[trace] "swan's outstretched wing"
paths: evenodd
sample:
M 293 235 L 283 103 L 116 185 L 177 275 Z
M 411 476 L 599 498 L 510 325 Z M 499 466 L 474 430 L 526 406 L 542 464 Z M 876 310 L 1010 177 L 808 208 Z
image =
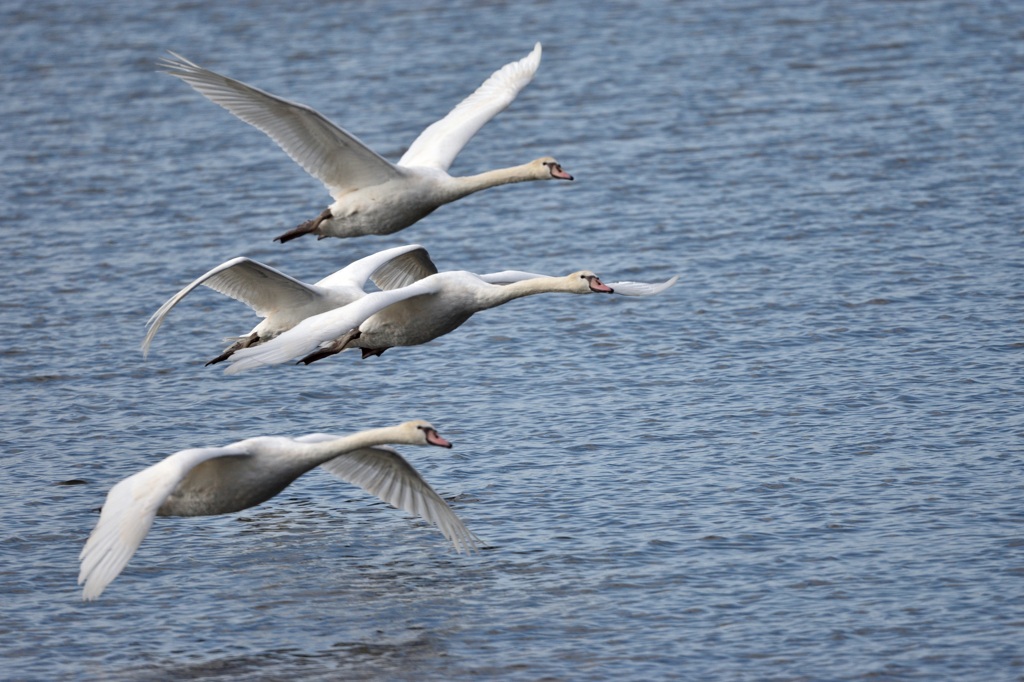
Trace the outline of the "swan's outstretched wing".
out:
M 172 58 L 164 58 L 158 63 L 166 72 L 183 80 L 204 96 L 269 136 L 300 166 L 323 183 L 335 199 L 349 189 L 378 185 L 401 175 L 403 171 L 372 150 L 354 136 L 332 123 L 312 108 L 277 97 L 259 89 L 201 67 L 171 51 Z
M 438 272 L 436 265 L 432 262 L 426 249 L 421 247 L 390 260 L 374 271 L 370 278 L 379 289 L 384 290 L 399 289 L 434 274 Z
M 437 269 L 431 260 L 426 249 L 420 245 L 414 244 L 383 250 L 355 261 L 341 270 L 317 282 L 318 286 L 327 287 L 347 285 L 364 288 L 367 281 L 371 280 L 381 289 L 396 289 L 437 273 Z
M 506 108 L 532 79 L 540 64 L 542 48 L 538 41 L 531 53 L 522 59 L 508 64 L 492 74 L 475 92 L 465 99 L 443 118 L 426 128 L 417 138 L 399 161 L 399 165 L 406 167 L 426 166 L 446 171 L 466 143 L 492 118 Z
M 677 275 L 664 282 L 658 284 L 626 281 L 610 283 L 605 283 L 608 287 L 612 288 L 614 293 L 629 296 L 648 296 L 660 293 L 675 284 L 679 277 Z
M 116 578 L 127 564 L 148 532 L 159 508 L 178 484 L 193 468 L 202 462 L 221 456 L 237 456 L 246 454 L 232 446 L 212 448 L 200 448 L 183 450 L 119 482 L 109 491 L 98 522 L 80 554 L 80 569 L 78 584 L 84 584 L 83 600 L 92 600 L 98 597 L 109 583 Z
M 436 526 L 453 545 L 458 552 L 472 552 L 481 542 L 463 523 L 443 499 L 411 464 L 392 448 L 377 446 L 348 452 L 325 463 L 321 467 L 344 481 L 358 486 L 391 505 L 408 513 L 415 515 Z M 328 434 L 311 434 L 295 439 L 304 442 L 314 442 L 339 438 Z
M 141 345 L 144 356 L 147 355 L 152 341 L 168 313 L 189 293 L 199 285 L 203 285 L 246 304 L 260 316 L 265 317 L 276 309 L 301 306 L 323 297 L 322 291 L 317 287 L 306 284 L 268 266 L 245 257 L 239 257 L 221 264 L 199 277 L 168 300 L 152 315 L 147 324 L 147 333 Z
M 613 289 L 613 293 L 628 296 L 648 296 L 660 293 L 676 283 L 679 276 L 675 276 L 664 282 L 657 284 L 625 281 L 605 284 Z M 545 276 L 527 272 L 510 270 L 496 273 L 492 273 L 478 276 L 487 283 L 501 285 Z
M 403 288 L 369 293 L 364 297 L 348 305 L 309 317 L 287 331 L 264 343 L 237 351 L 228 358 L 231 365 L 224 370 L 227 375 L 262 366 L 278 364 L 301 358 L 313 352 L 322 344 L 339 339 L 349 332 L 357 328 L 372 315 L 395 303 L 415 297 L 437 293 L 437 277 L 428 277 Z
M 479 275 L 480 279 L 491 284 L 501 285 L 508 284 L 524 280 L 546 277 L 547 275 L 511 270 L 501 272 Z

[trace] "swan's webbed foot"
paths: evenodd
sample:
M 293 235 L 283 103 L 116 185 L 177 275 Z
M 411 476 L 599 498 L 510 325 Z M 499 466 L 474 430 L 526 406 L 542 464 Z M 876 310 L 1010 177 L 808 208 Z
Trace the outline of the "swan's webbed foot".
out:
M 379 356 L 388 349 L 386 348 L 376 349 L 362 348 L 362 355 L 361 359 L 365 359 L 372 356 Z
M 226 360 L 238 350 L 255 345 L 260 341 L 258 334 L 254 332 L 247 337 L 239 340 L 226 349 L 223 353 L 205 364 L 205 367 L 222 362 Z
M 346 348 L 351 341 L 358 339 L 361 334 L 360 330 L 357 328 L 351 330 L 343 336 L 318 349 L 312 353 L 302 358 L 297 364 L 303 364 L 307 365 L 319 360 L 341 352 Z
M 332 219 L 333 215 L 328 207 L 317 218 L 307 221 L 274 239 L 277 241 L 283 243 L 304 235 L 316 232 L 322 222 Z

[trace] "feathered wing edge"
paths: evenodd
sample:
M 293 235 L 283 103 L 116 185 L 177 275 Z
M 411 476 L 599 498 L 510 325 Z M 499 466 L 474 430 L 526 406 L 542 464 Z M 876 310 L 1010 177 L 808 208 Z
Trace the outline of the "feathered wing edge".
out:
M 205 97 L 266 134 L 308 173 L 322 182 L 335 199 L 353 188 L 377 185 L 404 174 L 403 170 L 382 157 L 353 135 L 308 106 L 278 97 L 255 87 L 204 68 L 173 52 L 168 52 L 171 56 L 160 61 L 159 66 L 167 73 L 184 81 Z
M 370 493 L 396 508 L 417 516 L 437 527 L 459 552 L 470 553 L 485 544 L 468 529 L 444 500 L 409 462 L 391 447 L 377 446 L 352 451 L 339 456 L 321 465 L 329 473 Z M 307 442 L 316 442 L 338 438 L 328 434 L 311 434 L 295 440 Z
M 236 257 L 213 268 L 197 278 L 165 302 L 148 320 L 146 335 L 141 345 L 144 357 L 148 356 L 149 349 L 156 334 L 168 314 L 187 295 L 199 286 L 203 285 L 247 305 L 259 316 L 264 317 L 277 307 L 302 305 L 322 295 L 318 288 L 304 283 L 269 266 L 245 257 Z
M 344 268 L 318 281 L 317 286 L 330 288 L 342 284 L 364 288 L 368 280 L 372 282 L 382 290 L 401 288 L 437 272 L 437 268 L 431 260 L 426 249 L 418 244 L 410 244 L 382 250 L 354 261 Z
M 609 282 L 605 284 L 612 288 L 615 294 L 619 294 L 627 296 L 648 296 L 660 293 L 674 285 L 680 276 L 676 275 L 662 283 L 650 283 L 623 281 L 624 282 Z
M 197 448 L 180 451 L 153 465 L 116 483 L 108 493 L 101 512 L 100 518 L 79 555 L 80 569 L 78 584 L 83 585 L 83 601 L 95 600 L 126 566 L 149 531 L 159 508 L 186 474 L 199 463 L 216 457 L 246 454 L 229 446 L 216 448 Z
M 404 167 L 425 166 L 447 171 L 460 151 L 485 124 L 511 104 L 522 89 L 531 82 L 540 64 L 542 49 L 539 41 L 526 57 L 505 65 L 490 76 L 470 95 L 463 100 L 444 117 L 429 126 L 419 135 L 399 161 L 398 165 Z

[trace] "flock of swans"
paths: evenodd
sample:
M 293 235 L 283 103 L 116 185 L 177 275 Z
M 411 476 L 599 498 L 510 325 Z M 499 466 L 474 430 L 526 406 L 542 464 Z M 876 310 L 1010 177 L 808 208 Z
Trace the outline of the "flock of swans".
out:
M 632 282 L 605 283 L 594 273 L 583 269 L 560 278 L 513 270 L 481 275 L 465 271 L 438 271 L 424 247 L 413 244 L 387 249 L 365 257 L 310 285 L 272 267 L 241 256 L 209 269 L 165 302 L 150 318 L 141 351 L 147 356 L 158 331 L 172 309 L 200 284 L 246 304 L 263 320 L 206 364 L 227 362 L 226 375 L 291 361 L 306 365 L 354 347 L 366 358 L 394 347 L 424 344 L 456 329 L 476 313 L 522 297 L 544 293 L 654 295 L 675 284 L 677 276 L 659 284 Z M 184 449 L 117 483 L 109 491 L 97 523 L 79 556 L 83 600 L 94 600 L 120 574 L 146 536 L 156 516 L 201 516 L 236 512 L 270 500 L 303 474 L 318 467 L 437 527 L 459 553 L 484 546 L 408 461 L 388 444 L 453 447 L 426 421 L 413 421 L 343 436 L 318 433 L 295 438 L 276 436 L 255 437 L 224 446 Z M 395 165 L 314 110 L 208 70 L 172 53 L 160 65 L 215 103 L 267 134 L 296 162 L 325 185 L 335 201 L 317 217 L 277 237 L 282 243 L 309 233 L 321 238 L 393 233 L 417 222 L 444 204 L 492 186 L 534 180 L 573 180 L 554 158 L 543 157 L 524 165 L 456 178 L 446 172 L 456 155 L 485 123 L 508 106 L 533 77 L 541 61 L 539 42 L 530 54 L 499 69 L 448 114 L 424 130 Z M 378 290 L 366 291 L 370 281 Z

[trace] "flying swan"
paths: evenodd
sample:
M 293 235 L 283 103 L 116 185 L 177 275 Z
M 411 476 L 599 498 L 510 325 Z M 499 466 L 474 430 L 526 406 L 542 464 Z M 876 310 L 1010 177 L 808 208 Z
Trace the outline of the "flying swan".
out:
M 446 172 L 459 152 L 489 120 L 506 108 L 532 79 L 540 64 L 542 48 L 538 42 L 530 54 L 497 70 L 480 87 L 444 117 L 424 130 L 395 165 L 311 108 L 275 96 L 254 87 L 206 69 L 174 53 L 158 63 L 166 72 L 183 80 L 201 94 L 272 138 L 295 162 L 325 185 L 334 201 L 322 214 L 277 237 L 282 243 L 306 234 L 343 238 L 372 234 L 390 234 L 412 225 L 441 206 L 493 186 L 534 180 L 573 179 L 552 157 L 543 157 L 523 165 L 455 178 Z
M 562 277 L 553 277 L 518 271 L 507 271 L 480 276 L 466 271 L 448 271 L 429 276 L 402 288 L 370 293 L 349 305 L 309 317 L 275 338 L 261 345 L 236 351 L 228 360 L 232 363 L 224 372 L 231 374 L 266 365 L 278 364 L 294 360 L 307 364 L 353 347 L 362 348 L 363 357 L 380 354 L 390 347 L 422 344 L 455 330 L 477 312 L 498 306 L 518 298 L 543 293 L 616 293 L 629 296 L 645 296 L 660 293 L 674 284 L 678 275 L 660 284 L 625 282 L 605 284 L 591 271 L 581 271 Z
M 116 484 L 108 493 L 98 522 L 81 552 L 78 584 L 84 584 L 83 600 L 95 600 L 125 567 L 148 532 L 156 516 L 198 516 L 224 514 L 244 510 L 274 497 L 300 476 L 318 466 L 409 513 L 417 515 L 436 526 L 459 552 L 472 552 L 480 542 L 407 460 L 384 444 L 430 445 L 448 448 L 453 447 L 426 421 L 411 421 L 395 426 L 364 431 L 344 437 L 319 433 L 296 438 L 270 436 L 252 438 L 221 447 L 184 449 Z
M 264 319 L 248 334 L 233 339 L 233 343 L 220 355 L 206 364 L 215 364 L 228 358 L 237 350 L 259 344 L 280 334 L 307 317 L 349 304 L 365 295 L 364 287 L 369 279 L 381 289 L 399 288 L 437 272 L 426 250 L 421 245 L 407 245 L 384 250 L 358 260 L 311 285 L 291 277 L 271 267 L 245 257 L 234 258 L 215 267 L 199 277 L 169 299 L 152 315 L 147 324 L 147 332 L 141 346 L 145 358 L 155 336 L 169 312 L 189 293 L 197 287 L 203 285 L 246 304 Z

